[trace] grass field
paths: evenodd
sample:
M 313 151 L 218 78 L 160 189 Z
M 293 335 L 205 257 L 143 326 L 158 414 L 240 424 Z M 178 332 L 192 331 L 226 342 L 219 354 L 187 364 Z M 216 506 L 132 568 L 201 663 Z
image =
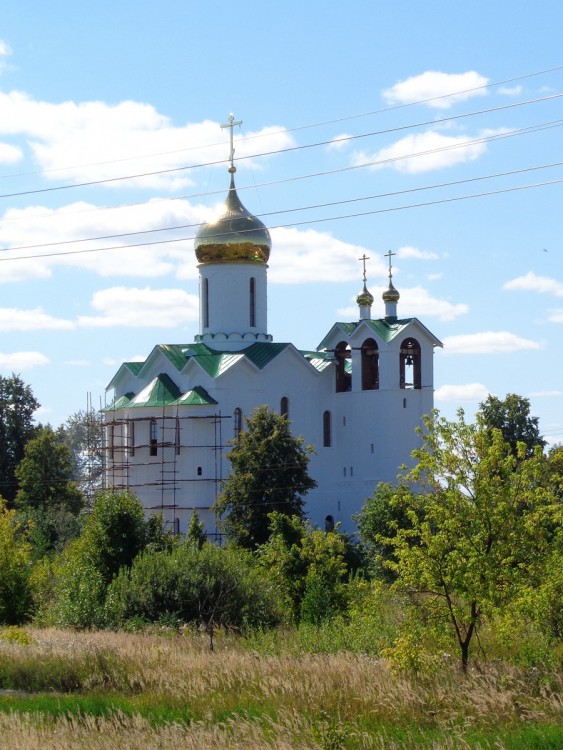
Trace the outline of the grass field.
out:
M 0 748 L 14 750 L 137 750 L 198 748 L 355 749 L 403 750 L 461 748 L 500 750 L 562 750 L 562 675 L 512 667 L 501 662 L 477 664 L 465 678 L 456 664 L 446 662 L 432 673 L 418 677 L 394 674 L 382 658 L 348 654 L 317 655 L 293 653 L 273 656 L 247 650 L 244 641 L 219 637 L 214 654 L 207 651 L 207 640 L 192 636 L 98 632 L 78 633 L 45 629 L 29 631 L 32 643 L 0 640 Z

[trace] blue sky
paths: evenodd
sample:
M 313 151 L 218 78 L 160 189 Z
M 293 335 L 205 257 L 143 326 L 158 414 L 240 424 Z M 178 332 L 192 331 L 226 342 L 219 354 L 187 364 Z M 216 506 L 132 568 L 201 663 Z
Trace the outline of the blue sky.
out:
M 36 418 L 56 426 L 85 405 L 89 393 L 95 406 L 103 402 L 105 387 L 122 361 L 146 357 L 155 344 L 190 342 L 197 332 L 197 270 L 192 245 L 195 224 L 211 217 L 227 191 L 228 135 L 220 126 L 232 111 L 244 124 L 235 130 L 238 188 L 243 203 L 273 229 L 269 277 L 269 328 L 275 339 L 314 349 L 335 320 L 356 319 L 355 297 L 361 287 L 360 255 L 367 254 L 368 285 L 376 298 L 373 317 L 383 316 L 382 291 L 386 283 L 385 253 L 392 249 L 400 316 L 417 316 L 445 345 L 435 356 L 436 407 L 449 418 L 462 406 L 470 416 L 487 394 L 528 396 L 543 433 L 551 443 L 563 441 L 563 165 L 563 58 L 560 41 L 563 6 L 558 0 L 540 0 L 533 5 L 498 2 L 448 3 L 433 1 L 285 3 L 102 0 L 87 4 L 55 0 L 48 5 L 22 0 L 3 9 L 0 35 L 0 375 L 19 373 L 43 404 Z

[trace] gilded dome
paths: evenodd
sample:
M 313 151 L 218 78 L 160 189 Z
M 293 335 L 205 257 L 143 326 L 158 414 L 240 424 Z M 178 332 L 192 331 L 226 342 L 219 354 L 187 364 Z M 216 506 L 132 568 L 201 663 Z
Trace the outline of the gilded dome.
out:
M 374 301 L 374 297 L 369 291 L 364 283 L 363 288 L 356 298 L 357 305 L 361 307 L 366 306 L 371 306 Z
M 269 231 L 263 223 L 243 206 L 237 194 L 234 182 L 234 177 L 232 174 L 229 192 L 225 204 L 225 209 L 219 218 L 212 222 L 201 225 L 195 237 L 194 248 L 198 262 L 203 264 L 210 263 L 267 263 L 271 248 L 271 240 Z
M 383 292 L 382 297 L 383 301 L 387 303 L 388 302 L 398 302 L 400 298 L 400 295 L 397 289 L 395 288 L 390 279 L 388 289 Z

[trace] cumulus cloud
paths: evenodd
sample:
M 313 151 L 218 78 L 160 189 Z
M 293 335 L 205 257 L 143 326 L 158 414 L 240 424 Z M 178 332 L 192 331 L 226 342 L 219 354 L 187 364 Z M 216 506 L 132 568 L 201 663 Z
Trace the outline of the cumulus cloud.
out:
M 50 360 L 44 355 L 38 352 L 15 352 L 10 354 L 0 353 L 0 369 L 12 372 L 17 372 L 48 364 Z
M 445 354 L 489 354 L 508 353 L 526 350 L 536 350 L 542 348 L 538 342 L 523 338 L 506 331 L 486 331 L 484 332 L 446 337 L 443 342 Z
M 405 246 L 398 249 L 397 256 L 399 259 L 430 260 L 438 260 L 440 256 L 436 253 L 432 251 L 424 251 L 412 246 Z
M 70 330 L 74 328 L 74 324 L 70 321 L 62 319 L 55 318 L 45 313 L 40 306 L 34 309 L 0 308 L 0 330 L 7 332 L 8 331 L 64 330 Z
M 435 401 L 442 402 L 448 402 L 481 401 L 485 400 L 489 394 L 489 390 L 481 383 L 471 383 L 460 385 L 444 385 L 437 389 L 434 394 Z
M 0 143 L 0 163 L 5 164 L 13 164 L 19 161 L 23 158 L 23 154 L 22 150 L 18 147 L 5 143 Z
M 553 295 L 559 297 L 563 297 L 563 283 L 551 278 L 543 276 L 539 276 L 532 272 L 529 272 L 525 275 L 514 279 L 507 282 L 503 285 L 503 289 L 511 291 L 531 291 Z
M 548 317 L 548 321 L 556 323 L 563 323 L 563 309 L 559 308 L 560 309 L 554 309 L 549 312 Z
M 337 136 L 333 139 L 328 146 L 328 150 L 339 150 L 345 147 L 349 143 L 351 135 L 347 134 L 342 134 Z
M 516 96 L 521 94 L 524 88 L 520 85 L 516 85 L 511 87 L 506 86 L 502 86 L 498 87 L 497 92 L 502 95 L 507 96 Z
M 356 279 L 360 279 L 360 269 L 359 258 L 365 254 L 370 257 L 369 266 L 369 277 L 386 277 L 387 269 L 383 257 L 379 257 L 363 247 L 336 239 L 328 233 L 310 229 L 305 231 L 294 228 L 279 228 L 271 231 L 274 249 L 270 259 L 269 281 L 276 283 L 303 283 L 312 281 L 323 282 L 339 282 Z
M 193 183 L 192 167 L 207 162 L 220 162 L 216 166 L 225 166 L 228 136 L 218 123 L 209 120 L 177 126 L 150 105 L 134 101 L 125 101 L 112 105 L 98 101 L 50 103 L 36 100 L 23 92 L 0 93 L 0 134 L 20 135 L 25 138 L 39 167 L 45 171 L 45 177 L 59 182 L 111 180 L 105 187 L 133 187 L 174 190 Z M 236 138 L 236 158 L 248 157 L 261 152 L 275 152 L 293 144 L 293 137 L 281 127 L 269 126 Z M 240 161 L 240 167 L 260 168 L 254 159 L 246 158 Z M 129 179 L 120 179 L 130 175 L 143 175 Z M 84 154 L 88 155 L 86 164 Z
M 197 295 L 191 295 L 180 289 L 161 289 L 115 287 L 97 292 L 93 295 L 91 306 L 101 315 L 93 316 L 79 316 L 78 325 L 85 328 L 138 327 L 174 328 L 199 319 L 199 301 Z
M 417 317 L 421 318 L 434 317 L 444 321 L 451 320 L 469 312 L 469 306 L 463 303 L 454 304 L 448 301 L 431 297 L 426 289 L 420 286 L 406 288 L 400 287 L 400 299 L 398 307 L 400 317 Z M 357 316 L 357 305 L 337 310 L 339 315 L 350 317 Z M 376 300 L 380 300 L 386 287 L 378 287 L 369 289 Z
M 457 74 L 450 74 L 437 71 L 427 71 L 419 75 L 410 77 L 383 91 L 383 97 L 389 105 L 400 105 L 423 102 L 428 106 L 439 109 L 448 109 L 456 103 L 477 96 L 484 96 L 488 93 L 483 87 L 488 84 L 489 79 L 474 71 Z
M 486 143 L 464 135 L 458 136 L 449 135 L 433 130 L 422 133 L 408 135 L 372 154 L 362 151 L 353 153 L 353 162 L 354 166 L 368 166 L 372 171 L 389 167 L 401 172 L 414 174 L 446 168 L 461 163 L 473 161 L 483 155 L 487 149 Z M 482 137 L 488 137 L 494 133 L 490 132 Z

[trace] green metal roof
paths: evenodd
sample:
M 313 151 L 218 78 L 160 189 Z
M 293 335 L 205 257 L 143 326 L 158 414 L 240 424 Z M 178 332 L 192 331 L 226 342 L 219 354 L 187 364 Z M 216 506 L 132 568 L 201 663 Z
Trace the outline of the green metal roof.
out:
M 328 352 L 306 351 L 301 351 L 302 356 L 316 369 L 321 372 L 330 366 L 332 359 Z
M 327 341 L 332 335 L 334 328 L 339 328 L 345 336 L 350 337 L 360 325 L 365 325 L 378 334 L 378 336 L 386 342 L 389 342 L 402 332 L 406 326 L 413 322 L 417 318 L 409 318 L 392 321 L 388 321 L 387 319 L 363 320 L 351 323 L 339 322 L 335 323 L 331 330 L 318 346 L 319 351 L 324 349 Z
M 126 394 L 115 400 L 109 405 L 102 410 L 105 411 L 115 411 L 124 407 L 128 406 L 131 400 L 135 394 L 130 392 Z
M 189 406 L 196 405 L 215 405 L 219 403 L 216 400 L 210 396 L 204 388 L 200 386 L 195 386 L 195 387 L 183 395 L 174 402 L 175 405 Z
M 150 382 L 143 390 L 128 403 L 128 407 L 144 407 L 165 406 L 170 404 L 177 400 L 181 394 L 180 390 L 167 374 L 163 373 Z

